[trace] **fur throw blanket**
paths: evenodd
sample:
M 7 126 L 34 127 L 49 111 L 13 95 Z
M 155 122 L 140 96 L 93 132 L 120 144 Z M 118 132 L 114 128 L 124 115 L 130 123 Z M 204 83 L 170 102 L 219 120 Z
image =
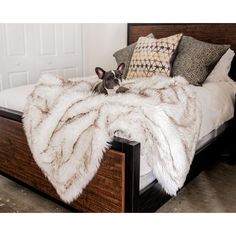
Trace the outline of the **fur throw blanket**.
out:
M 52 184 L 63 201 L 69 203 L 76 199 L 96 173 L 104 151 L 109 147 L 108 142 L 111 142 L 114 136 L 118 136 L 141 143 L 141 165 L 149 165 L 164 190 L 171 195 L 175 195 L 178 189 L 182 187 L 188 173 L 194 155 L 200 127 L 200 115 L 196 103 L 195 96 L 187 81 L 183 77 L 167 78 L 157 77 L 125 81 L 123 85 L 130 89 L 128 93 L 105 96 L 92 93 L 93 88 L 99 80 L 95 77 L 90 77 L 64 80 L 51 75 L 46 75 L 41 78 L 30 96 L 26 105 L 23 122 L 30 149 L 36 162 Z

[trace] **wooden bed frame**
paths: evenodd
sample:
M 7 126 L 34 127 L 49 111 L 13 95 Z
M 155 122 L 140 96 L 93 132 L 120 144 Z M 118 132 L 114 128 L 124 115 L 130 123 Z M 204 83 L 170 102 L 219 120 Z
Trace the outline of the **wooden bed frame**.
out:
M 54 189 L 34 161 L 28 146 L 21 122 L 22 114 L 12 110 L 0 108 L 0 173 L 4 175 L 30 187 L 44 195 L 76 211 L 89 212 L 151 212 L 155 211 L 171 197 L 164 192 L 157 180 L 154 181 L 139 192 L 140 166 L 140 144 L 134 141 L 130 141 L 115 137 L 111 148 L 105 154 L 98 172 L 80 196 L 72 204 L 68 205 L 61 202 L 59 197 Z M 128 24 L 128 45 L 136 41 L 138 37 L 153 33 L 157 39 L 181 32 L 205 41 L 215 43 L 231 44 L 232 49 L 236 50 L 236 24 Z M 230 123 L 230 127 L 221 135 L 216 138 L 196 152 L 186 183 L 187 183 L 207 167 L 223 147 L 231 140 L 233 135 L 232 128 L 235 127 L 235 119 L 231 119 Z M 230 73 L 231 77 L 235 79 L 236 71 L 235 60 L 233 60 Z

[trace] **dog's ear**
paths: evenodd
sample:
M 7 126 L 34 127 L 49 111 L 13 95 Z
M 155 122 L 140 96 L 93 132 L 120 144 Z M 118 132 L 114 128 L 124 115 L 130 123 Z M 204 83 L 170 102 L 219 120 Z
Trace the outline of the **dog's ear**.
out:
M 102 68 L 98 67 L 96 67 L 95 70 L 96 74 L 98 75 L 99 79 L 103 79 L 103 77 L 105 73 L 105 72 Z
M 125 63 L 122 63 L 118 65 L 117 70 L 119 70 L 122 74 L 125 67 Z

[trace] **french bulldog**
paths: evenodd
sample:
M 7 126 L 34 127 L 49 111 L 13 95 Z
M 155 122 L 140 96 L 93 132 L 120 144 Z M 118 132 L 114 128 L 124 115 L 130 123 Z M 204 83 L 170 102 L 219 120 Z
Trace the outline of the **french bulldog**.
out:
M 98 76 L 98 78 L 102 80 L 102 82 L 98 83 L 95 87 L 93 91 L 94 92 L 101 94 L 109 95 L 110 94 L 120 93 L 124 93 L 129 89 L 122 86 L 121 87 L 123 71 L 125 67 L 125 63 L 121 63 L 117 68 L 116 70 L 106 71 L 99 67 L 97 67 L 96 66 L 95 71 Z

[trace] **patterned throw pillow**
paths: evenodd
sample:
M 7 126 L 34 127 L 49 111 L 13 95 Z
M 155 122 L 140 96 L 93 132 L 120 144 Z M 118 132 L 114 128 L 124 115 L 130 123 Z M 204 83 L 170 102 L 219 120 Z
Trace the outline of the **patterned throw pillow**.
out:
M 173 76 L 180 75 L 186 78 L 191 84 L 200 86 L 199 85 L 203 84 L 207 77 L 213 69 L 216 64 L 222 56 L 228 49 L 231 45 L 220 45 L 207 43 L 188 36 L 183 36 L 178 48 L 178 53 L 173 64 L 172 74 Z
M 132 44 L 115 52 L 113 55 L 115 58 L 118 66 L 119 65 L 122 63 L 125 63 L 125 68 L 123 72 L 123 78 L 125 79 L 128 72 L 128 70 L 132 56 L 134 50 L 136 46 L 137 42 L 136 42 Z M 152 33 L 148 35 L 145 37 L 151 38 L 155 38 L 153 34 Z
M 157 39 L 153 39 L 142 37 L 140 37 L 134 50 L 127 75 L 127 79 L 130 79 L 144 77 L 151 77 L 155 75 L 162 75 L 169 76 L 171 71 L 171 64 L 175 55 L 175 53 L 182 35 L 183 34 L 178 34 L 165 38 Z

